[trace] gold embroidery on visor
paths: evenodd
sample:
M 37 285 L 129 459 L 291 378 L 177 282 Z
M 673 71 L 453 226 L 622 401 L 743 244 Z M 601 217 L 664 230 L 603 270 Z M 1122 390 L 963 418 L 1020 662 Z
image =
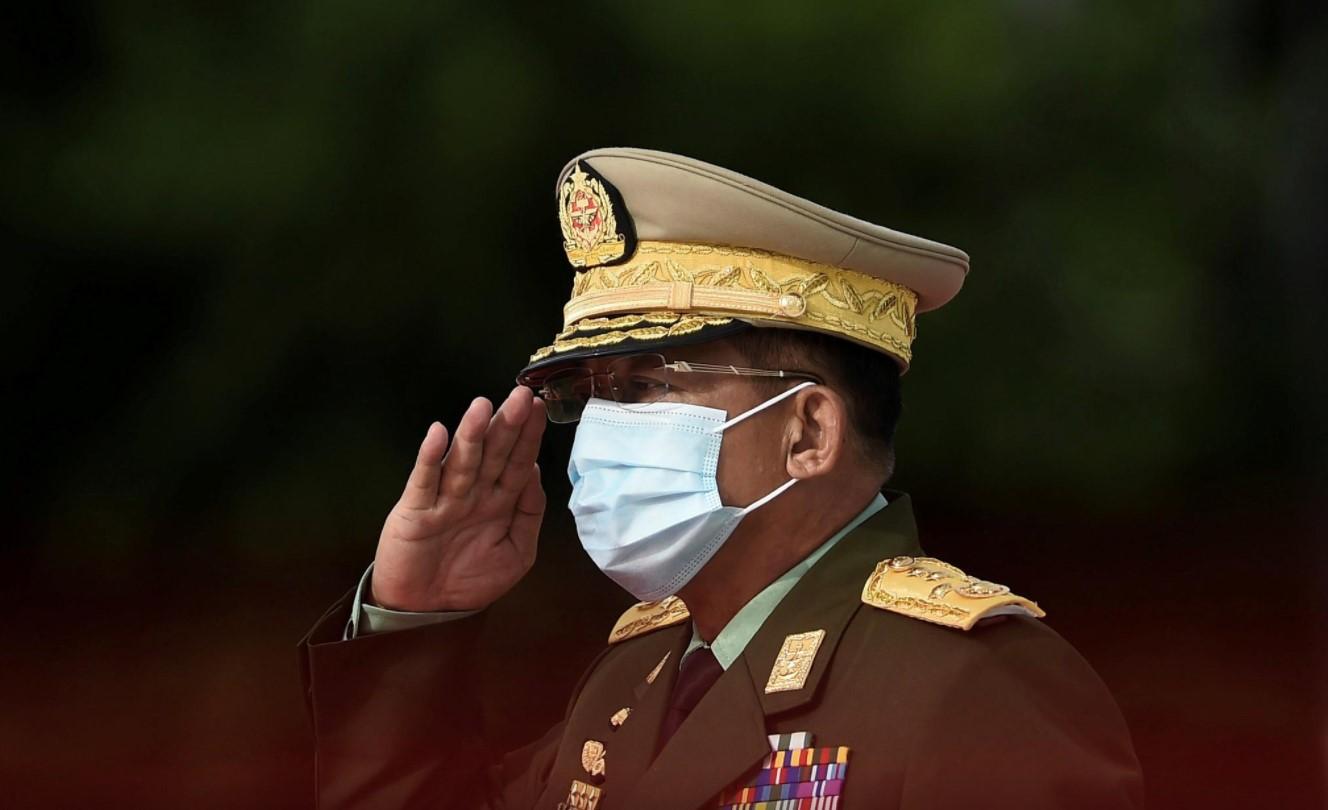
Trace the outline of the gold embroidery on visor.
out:
M 570 325 L 557 335 L 555 340 L 561 340 L 581 332 L 605 330 L 614 330 L 646 324 L 657 325 L 671 325 L 686 316 L 678 312 L 662 312 L 627 315 L 613 318 L 587 318 Z M 731 319 L 713 319 L 717 321 L 731 322 Z
M 579 331 L 575 328 L 562 332 L 552 345 L 541 348 L 531 356 L 529 363 L 536 363 L 554 354 L 585 348 L 600 348 L 630 340 L 640 340 L 647 341 L 693 334 L 710 325 L 725 325 L 733 322 L 732 318 L 723 318 L 688 316 L 676 317 L 677 321 L 671 325 L 650 326 L 623 330 L 617 330 L 591 336 L 563 338 L 561 334 L 570 334 Z M 649 322 L 642 319 L 636 322 Z

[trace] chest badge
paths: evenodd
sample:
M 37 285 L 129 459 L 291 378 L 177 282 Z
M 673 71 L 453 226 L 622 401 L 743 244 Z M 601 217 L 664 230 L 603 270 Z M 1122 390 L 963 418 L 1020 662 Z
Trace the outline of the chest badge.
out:
M 558 810 L 596 810 L 601 800 L 602 789 L 578 780 L 573 780 L 566 798 L 557 805 Z
M 631 711 L 631 707 L 623 707 L 617 711 L 610 717 L 609 721 L 611 725 L 615 730 L 624 724 L 630 715 Z
M 605 743 L 588 738 L 583 745 L 581 756 L 581 764 L 589 776 L 601 778 L 606 774 L 606 748 Z
M 813 631 L 788 635 L 785 639 L 774 663 L 764 690 L 766 694 L 802 689 L 805 684 L 820 646 L 825 636 L 823 628 Z
M 666 663 L 671 655 L 671 651 L 665 653 L 665 654 L 651 671 L 647 675 L 645 680 L 646 684 L 653 684 L 658 677 Z

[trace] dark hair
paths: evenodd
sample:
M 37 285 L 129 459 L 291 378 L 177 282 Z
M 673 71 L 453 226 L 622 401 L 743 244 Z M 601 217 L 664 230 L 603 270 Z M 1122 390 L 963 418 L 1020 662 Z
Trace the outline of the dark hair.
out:
M 817 332 L 774 328 L 750 328 L 728 339 L 754 367 L 806 371 L 817 375 L 844 398 L 860 449 L 867 460 L 878 463 L 887 480 L 895 467 L 894 434 L 902 409 L 899 365 L 895 360 L 881 352 L 844 339 Z

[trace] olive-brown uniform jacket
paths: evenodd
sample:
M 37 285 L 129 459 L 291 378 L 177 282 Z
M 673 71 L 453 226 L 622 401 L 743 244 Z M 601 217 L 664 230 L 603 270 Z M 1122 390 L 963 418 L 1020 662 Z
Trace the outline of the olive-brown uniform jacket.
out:
M 1122 715 L 1101 680 L 1071 646 L 1032 615 L 982 616 L 990 605 L 1031 604 L 1018 598 L 928 600 L 931 589 L 910 597 L 901 589 L 964 582 L 933 571 L 957 571 L 938 563 L 907 576 L 909 559 L 922 557 L 908 496 L 891 492 L 891 504 L 841 540 L 803 577 L 662 748 L 659 731 L 692 629 L 683 609 L 633 608 L 575 688 L 563 721 L 527 748 L 506 754 L 490 751 L 469 670 L 481 622 L 474 618 L 342 641 L 350 604 L 348 596 L 327 612 L 301 644 L 307 699 L 316 734 L 316 789 L 319 808 L 557 808 L 595 805 L 596 810 L 687 810 L 716 806 L 732 789 L 751 782 L 771 750 L 770 735 L 809 732 L 813 746 L 848 748 L 848 765 L 837 807 L 941 810 L 951 808 L 1130 808 L 1143 806 L 1141 774 Z M 767 692 L 771 672 L 788 635 L 820 631 L 825 634 L 800 688 Z M 589 740 L 603 745 L 597 762 L 586 760 Z M 569 797 L 575 782 L 595 788 L 576 797 Z M 624 708 L 631 710 L 620 726 L 609 721 Z

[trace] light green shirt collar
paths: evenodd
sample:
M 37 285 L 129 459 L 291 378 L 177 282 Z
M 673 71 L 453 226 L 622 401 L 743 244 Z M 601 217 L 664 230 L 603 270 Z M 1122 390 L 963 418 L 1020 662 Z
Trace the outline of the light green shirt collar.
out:
M 725 671 L 734 662 L 777 606 L 805 574 L 840 540 L 887 505 L 886 499 L 879 492 L 863 511 L 833 536 L 756 595 L 737 612 L 709 645 L 717 660 Z M 699 636 L 693 623 L 692 638 L 681 660 L 696 649 L 707 646 Z

